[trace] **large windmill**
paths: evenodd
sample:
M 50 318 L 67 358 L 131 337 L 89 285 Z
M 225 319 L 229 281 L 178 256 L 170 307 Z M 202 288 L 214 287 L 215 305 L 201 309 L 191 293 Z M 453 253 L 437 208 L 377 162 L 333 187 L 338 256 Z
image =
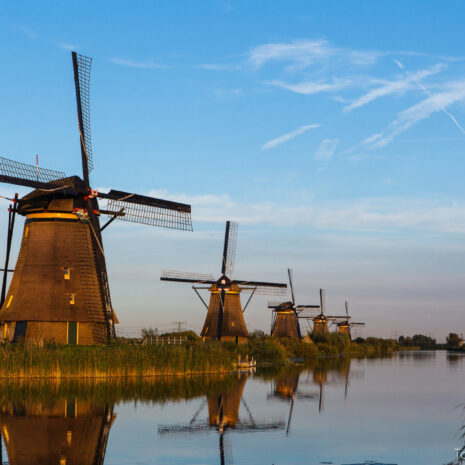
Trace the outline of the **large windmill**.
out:
M 329 333 L 328 321 L 332 324 L 340 320 L 350 319 L 350 316 L 333 316 L 325 315 L 326 306 L 325 305 L 325 289 L 320 289 L 320 305 L 321 313 L 313 318 L 313 334 L 325 334 Z
M 204 340 L 209 339 L 232 341 L 239 343 L 246 342 L 248 335 L 243 313 L 254 294 L 266 294 L 283 295 L 287 287 L 286 283 L 275 283 L 232 279 L 235 255 L 237 235 L 237 223 L 227 221 L 226 225 L 224 245 L 221 266 L 221 276 L 217 279 L 212 275 L 169 270 L 162 270 L 161 280 L 168 281 L 192 283 L 195 291 L 207 309 L 207 316 L 201 334 Z M 198 289 L 208 289 L 211 295 L 208 307 L 198 292 Z M 247 292 L 251 294 L 243 310 L 240 299 L 240 292 Z M 209 285 L 209 287 L 195 287 L 196 284 Z
M 343 320 L 337 323 L 337 333 L 340 334 L 344 334 L 351 338 L 351 328 L 354 327 L 358 327 L 365 326 L 365 323 L 359 322 L 352 322 L 350 321 L 349 310 L 349 302 L 345 301 L 346 318 Z
M 197 434 L 213 430 L 217 430 L 219 435 L 219 453 L 221 465 L 230 465 L 233 463 L 232 454 L 232 449 L 229 434 L 232 430 L 245 433 L 275 431 L 284 429 L 285 425 L 283 421 L 274 421 L 258 420 L 254 418 L 249 407 L 243 398 L 243 392 L 247 379 L 247 375 L 240 375 L 237 379 L 235 384 L 228 391 L 215 395 L 208 395 L 206 403 L 208 408 L 208 421 L 200 420 L 199 416 L 206 402 L 201 404 L 199 408 L 188 424 L 164 425 L 159 425 L 158 430 L 159 437 L 176 437 L 185 434 Z M 241 418 L 240 413 L 240 408 L 242 402 L 247 414 L 248 418 Z
M 19 199 L 16 195 L 10 211 L 6 260 L 5 264 L 0 314 L 2 327 L 0 336 L 4 340 L 17 340 L 21 338 L 62 343 L 87 344 L 104 343 L 114 338 L 116 318 L 111 302 L 101 233 L 114 219 L 118 219 L 155 226 L 186 230 L 192 230 L 190 205 L 182 204 L 111 189 L 107 194 L 91 189 L 89 174 L 93 167 L 90 126 L 89 94 L 91 59 L 72 52 L 83 177 L 75 176 L 67 177 L 62 173 L 0 158 L 0 182 L 29 187 L 35 190 Z M 15 213 L 26 217 L 20 250 L 10 287 L 5 299 L 6 281 Z M 111 219 L 101 227 L 99 215 L 108 215 Z M 106 206 L 100 209 L 99 199 L 107 200 Z
M 302 338 L 299 321 L 299 314 L 306 309 L 319 309 L 321 305 L 296 305 L 292 275 L 293 275 L 292 270 L 288 268 L 289 281 L 292 301 L 283 302 L 276 305 L 269 303 L 268 308 L 273 310 L 273 316 L 271 334 L 272 336 L 281 337 Z

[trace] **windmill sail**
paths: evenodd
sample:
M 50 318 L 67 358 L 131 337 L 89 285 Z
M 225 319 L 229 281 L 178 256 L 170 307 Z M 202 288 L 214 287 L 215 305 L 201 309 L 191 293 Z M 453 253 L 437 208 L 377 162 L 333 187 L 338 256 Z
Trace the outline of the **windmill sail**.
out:
M 88 57 L 72 52 L 72 57 L 75 81 L 79 128 L 81 144 L 81 151 L 84 176 L 84 180 L 88 182 L 88 173 L 93 170 L 93 160 L 91 140 L 90 121 L 90 76 L 92 59 Z
M 154 226 L 181 230 L 192 231 L 191 210 L 190 205 L 165 200 L 116 190 L 112 190 L 107 193 L 99 193 L 97 197 L 108 199 L 107 205 L 101 213 L 112 215 L 117 215 L 117 219 Z M 123 210 L 124 214 L 118 214 Z

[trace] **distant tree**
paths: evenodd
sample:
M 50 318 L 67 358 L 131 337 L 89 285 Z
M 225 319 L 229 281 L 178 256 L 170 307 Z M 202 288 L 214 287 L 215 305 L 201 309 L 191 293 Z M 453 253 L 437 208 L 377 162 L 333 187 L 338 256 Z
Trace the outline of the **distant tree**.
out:
M 265 337 L 266 335 L 264 331 L 263 330 L 255 329 L 250 334 L 250 336 L 256 338 L 261 339 Z
M 356 343 L 360 344 L 365 342 L 365 339 L 361 337 L 357 337 L 354 341 Z
M 449 333 L 449 334 L 446 339 L 446 342 L 448 347 L 453 349 L 457 349 L 461 347 L 462 343 L 462 339 L 458 334 L 454 333 Z
M 159 333 L 158 328 L 155 328 L 149 327 L 147 328 L 143 328 L 141 331 L 141 337 L 145 339 L 146 338 L 155 337 L 159 335 Z
M 435 349 L 437 344 L 435 339 L 425 335 L 417 334 L 412 337 L 412 340 L 413 346 L 418 346 L 422 349 Z

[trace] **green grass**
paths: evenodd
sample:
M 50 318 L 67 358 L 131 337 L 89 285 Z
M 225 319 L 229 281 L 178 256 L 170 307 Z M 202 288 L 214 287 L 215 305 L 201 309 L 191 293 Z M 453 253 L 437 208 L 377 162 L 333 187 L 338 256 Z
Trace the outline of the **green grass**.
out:
M 138 377 L 142 376 L 190 374 L 195 373 L 209 373 L 227 371 L 232 369 L 233 354 L 220 344 L 216 343 L 184 345 L 156 345 L 136 346 L 116 343 L 105 346 L 48 346 L 40 347 L 32 345 L 16 345 L 10 344 L 0 347 L 0 378 L 33 378 L 37 377 L 62 378 L 70 378 L 75 377 L 86 378 Z

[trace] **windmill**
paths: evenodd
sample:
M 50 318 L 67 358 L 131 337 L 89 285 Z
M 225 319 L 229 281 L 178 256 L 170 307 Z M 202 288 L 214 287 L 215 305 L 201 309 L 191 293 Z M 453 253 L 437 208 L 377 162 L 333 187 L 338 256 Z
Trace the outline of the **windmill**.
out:
M 102 344 L 114 338 L 117 319 L 111 303 L 104 251 L 102 241 L 102 231 L 116 219 L 149 225 L 191 231 L 191 206 L 174 202 L 112 189 L 107 193 L 99 192 L 91 188 L 89 173 L 93 170 L 90 124 L 89 88 L 90 84 L 91 58 L 72 52 L 82 167 L 82 179 L 77 175 L 68 177 L 63 173 L 0 158 L 0 182 L 29 187 L 35 190 L 19 199 L 16 195 L 10 208 L 6 259 L 4 269 L 0 316 L 0 335 L 2 339 L 15 341 L 22 339 L 74 344 Z M 5 296 L 11 241 L 16 213 L 26 217 L 20 250 L 8 294 Z M 104 225 L 100 226 L 100 214 L 111 217 Z M 101 209 L 98 202 L 102 199 L 107 200 L 106 206 Z
M 320 289 L 320 303 L 321 313 L 313 318 L 313 334 L 325 334 L 329 333 L 328 322 L 333 323 L 341 319 L 350 319 L 350 316 L 331 316 L 325 315 L 325 289 Z
M 287 287 L 285 283 L 276 283 L 231 279 L 234 265 L 238 224 L 227 220 L 221 266 L 221 276 L 216 280 L 212 274 L 203 274 L 169 270 L 163 270 L 160 279 L 164 281 L 183 282 L 192 283 L 195 291 L 200 299 L 207 309 L 207 316 L 201 334 L 204 341 L 213 339 L 241 343 L 247 342 L 248 333 L 243 314 L 254 294 L 266 294 L 283 295 Z M 208 307 L 197 290 L 208 289 L 211 295 Z M 250 293 L 250 296 L 243 310 L 239 296 L 241 292 Z M 195 284 L 209 285 L 209 287 L 196 287 Z
M 177 437 L 183 434 L 197 434 L 214 430 L 218 431 L 219 439 L 219 452 L 221 465 L 232 464 L 232 449 L 229 434 L 232 430 L 245 433 L 274 431 L 284 429 L 285 425 L 284 421 L 275 421 L 255 420 L 249 407 L 243 398 L 243 392 L 247 379 L 247 375 L 239 375 L 234 385 L 229 390 L 218 395 L 208 395 L 206 401 L 202 403 L 188 424 L 166 425 L 159 425 L 158 430 L 159 437 Z M 205 405 L 207 403 L 208 411 L 208 421 L 203 421 L 198 418 Z M 248 415 L 246 419 L 240 417 L 240 408 L 242 403 Z
M 320 305 L 296 305 L 292 276 L 293 274 L 291 269 L 288 270 L 289 281 L 292 301 L 283 302 L 277 305 L 269 303 L 268 308 L 273 310 L 273 316 L 271 334 L 272 336 L 281 337 L 302 338 L 299 321 L 299 314 L 306 309 L 319 309 Z
M 351 340 L 351 329 L 352 327 L 356 327 L 365 326 L 365 323 L 357 322 L 350 322 L 349 309 L 349 302 L 345 301 L 346 318 L 344 320 L 337 323 L 337 333 L 340 334 L 344 334 L 348 336 Z

